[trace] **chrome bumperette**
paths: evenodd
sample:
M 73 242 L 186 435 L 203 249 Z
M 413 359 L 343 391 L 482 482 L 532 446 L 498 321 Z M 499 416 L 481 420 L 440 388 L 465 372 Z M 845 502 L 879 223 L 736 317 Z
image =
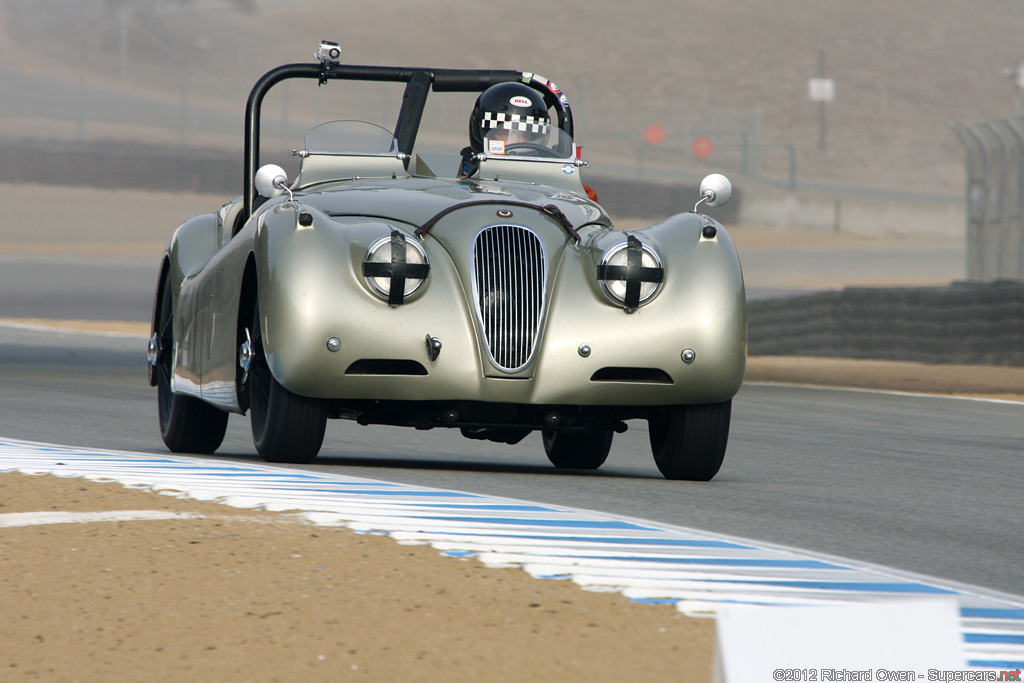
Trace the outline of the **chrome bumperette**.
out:
M 149 364 L 154 368 L 158 366 L 160 357 L 161 345 L 158 333 L 154 332 L 150 339 L 148 340 L 147 357 Z
M 240 384 L 245 384 L 247 380 L 254 354 L 253 346 L 249 328 L 245 328 L 245 340 L 240 344 L 238 358 L 238 362 L 242 372 L 242 376 L 240 380 Z
M 507 223 L 483 227 L 474 238 L 471 253 L 474 306 L 488 359 L 497 370 L 509 374 L 519 372 L 529 364 L 535 353 L 546 306 L 548 265 L 546 249 L 540 237 L 528 228 Z

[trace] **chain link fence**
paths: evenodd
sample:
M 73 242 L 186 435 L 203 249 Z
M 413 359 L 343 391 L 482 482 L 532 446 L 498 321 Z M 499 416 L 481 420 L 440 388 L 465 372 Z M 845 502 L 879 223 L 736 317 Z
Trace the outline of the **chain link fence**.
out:
M 952 129 L 966 148 L 967 191 L 966 202 L 966 276 L 971 281 L 1024 280 L 1024 116 L 1016 115 L 972 124 L 956 122 L 952 124 Z

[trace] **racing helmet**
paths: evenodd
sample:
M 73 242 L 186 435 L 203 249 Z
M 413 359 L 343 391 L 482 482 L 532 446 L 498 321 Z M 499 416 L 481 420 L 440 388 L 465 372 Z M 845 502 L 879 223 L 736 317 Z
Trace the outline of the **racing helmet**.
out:
M 483 152 L 483 137 L 489 130 L 497 128 L 520 132 L 521 140 L 543 145 L 550 127 L 550 117 L 543 96 L 531 87 L 519 82 L 507 82 L 494 85 L 482 92 L 476 101 L 469 120 L 470 146 L 474 152 Z

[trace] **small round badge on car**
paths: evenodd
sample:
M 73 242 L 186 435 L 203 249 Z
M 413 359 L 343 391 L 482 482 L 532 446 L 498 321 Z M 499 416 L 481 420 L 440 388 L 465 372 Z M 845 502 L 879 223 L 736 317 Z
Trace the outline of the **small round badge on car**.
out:
M 501 218 L 511 218 L 513 214 L 512 215 L 512 211 L 506 209 L 502 209 L 497 211 L 497 216 Z

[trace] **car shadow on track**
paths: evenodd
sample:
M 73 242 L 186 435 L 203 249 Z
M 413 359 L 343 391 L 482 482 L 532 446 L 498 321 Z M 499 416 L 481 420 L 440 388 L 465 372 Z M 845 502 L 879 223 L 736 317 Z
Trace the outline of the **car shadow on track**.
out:
M 606 467 L 596 470 L 572 469 L 559 469 L 549 465 L 515 464 L 504 462 L 478 462 L 459 460 L 424 460 L 408 458 L 337 457 L 321 456 L 314 462 L 318 464 L 345 467 L 362 467 L 380 469 L 400 469 L 446 471 L 460 471 L 480 473 L 498 473 L 588 477 L 637 478 L 662 478 L 655 475 L 633 469 Z
M 608 465 L 598 470 L 560 469 L 544 464 L 521 464 L 505 462 L 490 462 L 456 459 L 426 459 L 405 457 L 361 455 L 356 457 L 332 454 L 322 454 L 308 465 L 282 465 L 291 468 L 330 468 L 331 473 L 344 474 L 346 468 L 357 468 L 384 472 L 388 470 L 457 472 L 582 477 L 593 478 L 663 479 L 656 470 L 646 471 L 640 468 Z M 267 465 L 258 455 L 251 453 L 225 453 L 215 453 L 214 458 L 237 460 Z M 367 476 L 367 472 L 358 472 L 352 476 Z

